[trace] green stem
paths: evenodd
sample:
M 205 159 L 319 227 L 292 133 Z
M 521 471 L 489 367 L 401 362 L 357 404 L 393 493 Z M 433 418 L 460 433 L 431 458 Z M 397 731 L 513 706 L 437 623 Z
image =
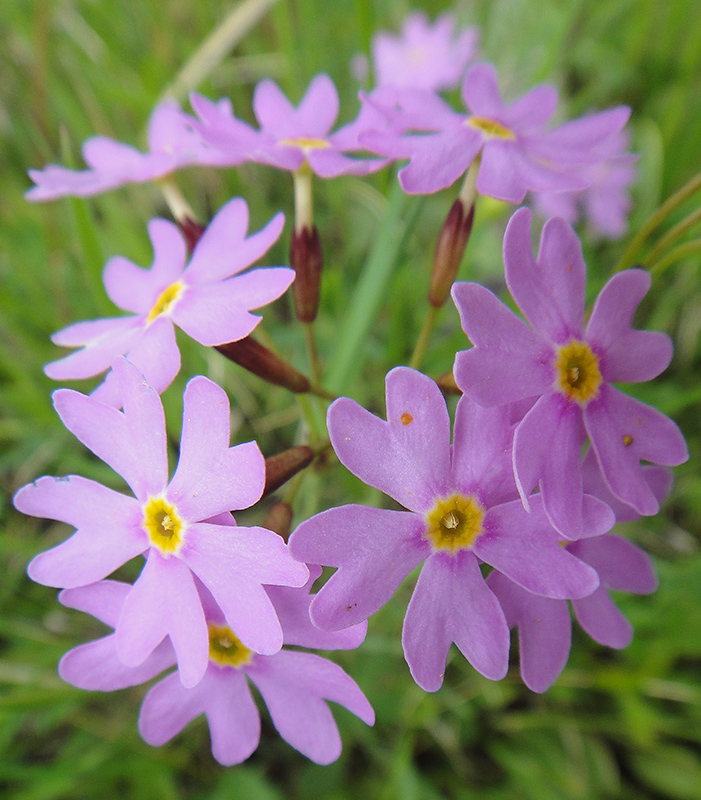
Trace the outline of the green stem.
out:
M 189 219 L 197 223 L 197 216 L 188 203 L 177 185 L 174 177 L 171 175 L 154 181 L 159 187 L 168 206 L 175 220 L 179 222 Z
M 690 214 L 675 226 L 666 234 L 660 240 L 652 249 L 643 261 L 644 266 L 648 268 L 660 259 L 666 251 L 668 251 L 675 242 L 690 229 L 701 220 L 701 207 Z
M 693 178 L 666 201 L 651 215 L 631 241 L 613 272 L 619 272 L 632 266 L 643 244 L 656 227 L 693 194 L 701 188 L 701 172 Z
M 427 314 L 425 318 L 423 326 L 418 338 L 415 348 L 408 366 L 418 370 L 423 357 L 428 341 L 436 320 L 439 308 L 429 305 Z
M 678 246 L 667 253 L 665 257 L 656 262 L 650 269 L 651 274 L 656 277 L 663 273 L 667 268 L 677 261 L 687 256 L 692 255 L 701 251 L 701 239 L 695 239 Z
M 236 6 L 205 40 L 162 93 L 161 98 L 172 97 L 181 101 L 205 79 L 217 65 L 244 37 L 278 0 L 245 0 Z
M 321 368 L 316 341 L 314 333 L 313 322 L 307 322 L 303 323 L 308 356 L 310 364 L 311 381 L 319 387 L 321 383 Z

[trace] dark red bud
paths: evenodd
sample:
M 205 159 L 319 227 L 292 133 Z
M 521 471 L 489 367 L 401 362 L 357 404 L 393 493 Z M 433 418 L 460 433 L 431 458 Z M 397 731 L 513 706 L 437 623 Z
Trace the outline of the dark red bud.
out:
M 204 232 L 206 228 L 188 217 L 184 217 L 183 219 L 178 221 L 178 225 L 186 241 L 189 252 L 191 253 Z
M 466 211 L 462 201 L 459 197 L 453 204 L 439 235 L 434 257 L 429 296 L 429 301 L 432 306 L 439 308 L 446 302 L 455 279 L 470 235 L 474 217 L 474 204 Z
M 271 494 L 296 474 L 311 464 L 314 458 L 314 451 L 310 447 L 303 445 L 298 445 L 271 457 L 265 459 L 266 480 L 263 496 Z
M 442 374 L 436 381 L 439 388 L 444 395 L 457 395 L 462 394 L 462 390 L 457 385 L 454 378 L 453 371 Z
M 308 378 L 271 351 L 249 336 L 240 340 L 216 346 L 215 349 L 231 360 L 269 383 L 284 387 L 295 393 L 305 393 L 309 391 L 310 385 Z
M 291 506 L 287 503 L 281 501 L 272 506 L 263 526 L 281 536 L 286 542 L 290 534 L 292 518 L 293 514 Z
M 323 264 L 323 256 L 318 233 L 316 226 L 309 228 L 305 225 L 300 232 L 294 229 L 290 249 L 290 263 L 296 274 L 295 280 L 292 287 L 295 305 L 296 315 L 301 322 L 310 323 L 315 319 L 318 307 L 321 275 Z

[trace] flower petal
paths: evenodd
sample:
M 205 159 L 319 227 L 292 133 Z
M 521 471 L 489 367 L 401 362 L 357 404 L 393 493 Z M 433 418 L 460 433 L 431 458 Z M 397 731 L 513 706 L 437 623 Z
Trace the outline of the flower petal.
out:
M 78 588 L 66 589 L 59 593 L 58 600 L 64 606 L 90 614 L 113 629 L 116 627 L 125 599 L 131 589 L 131 585 L 120 581 L 112 580 L 104 580 Z
M 574 542 L 568 545 L 567 549 L 579 558 L 592 566 L 599 574 L 602 584 L 607 588 L 640 594 L 650 594 L 657 588 L 658 582 L 651 559 L 643 550 L 627 540 L 617 535 L 607 534 L 589 540 Z
M 430 545 L 422 537 L 425 527 L 423 519 L 416 514 L 354 505 L 348 505 L 327 510 L 303 522 L 291 535 L 289 545 L 293 557 L 305 562 L 339 567 L 338 571 L 329 579 L 312 601 L 310 612 L 312 621 L 322 629 L 337 630 L 356 624 L 368 618 L 387 602 L 407 575 L 430 554 Z
M 580 625 L 594 640 L 603 645 L 619 649 L 626 647 L 633 638 L 633 628 L 613 602 L 605 588 L 601 587 L 589 597 L 573 601 L 573 605 L 576 617 Z
M 426 691 L 437 691 L 442 685 L 447 655 L 451 642 L 455 642 L 459 649 L 476 670 L 490 679 L 499 680 L 505 676 L 508 668 L 509 634 L 504 615 L 497 599 L 485 583 L 473 552 L 463 550 L 455 556 L 435 552 L 425 563 L 408 607 L 403 627 L 402 642 L 407 662 L 416 683 Z

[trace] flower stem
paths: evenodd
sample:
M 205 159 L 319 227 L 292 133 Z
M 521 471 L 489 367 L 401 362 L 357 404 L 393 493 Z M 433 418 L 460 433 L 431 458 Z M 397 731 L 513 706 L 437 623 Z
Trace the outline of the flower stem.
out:
M 321 369 L 317 346 L 312 321 L 303 323 L 308 356 L 310 365 L 310 371 L 313 384 L 320 385 L 321 381 Z
M 676 247 L 671 250 L 662 258 L 655 263 L 650 269 L 651 274 L 656 277 L 663 273 L 669 266 L 687 256 L 692 255 L 701 251 L 701 239 L 694 239 Z
M 655 229 L 661 223 L 686 200 L 701 188 L 701 173 L 699 173 L 662 204 L 648 219 L 633 238 L 613 272 L 619 272 L 632 266 L 642 246 L 646 240 Z
M 176 222 L 181 223 L 188 219 L 197 223 L 197 216 L 190 206 L 177 185 L 174 177 L 170 175 L 154 181 L 159 187 L 168 206 Z
M 429 305 L 422 329 L 417 340 L 415 348 L 408 366 L 418 370 L 424 355 L 428 340 L 433 329 L 439 308 L 432 305 Z
M 671 247 L 679 238 L 701 220 L 701 207 L 690 214 L 664 235 L 652 249 L 643 261 L 643 265 L 647 268 L 649 268 L 658 261 Z
M 245 0 L 236 6 L 205 40 L 162 93 L 161 98 L 172 97 L 178 100 L 182 100 L 203 81 L 226 55 L 260 20 L 278 0 Z

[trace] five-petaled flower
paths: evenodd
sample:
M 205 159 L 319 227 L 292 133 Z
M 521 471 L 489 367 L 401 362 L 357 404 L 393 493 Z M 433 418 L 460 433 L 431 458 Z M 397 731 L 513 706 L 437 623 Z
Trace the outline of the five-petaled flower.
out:
M 625 394 L 613 386 L 614 382 L 632 383 L 650 380 L 660 374 L 671 361 L 672 345 L 666 334 L 632 329 L 632 316 L 650 286 L 650 274 L 638 268 L 616 274 L 602 289 L 586 326 L 584 316 L 586 270 L 579 239 L 564 219 L 550 219 L 543 228 L 537 260 L 532 255 L 529 209 L 518 210 L 509 222 L 504 239 L 506 278 L 511 294 L 531 326 L 519 318 L 489 290 L 475 283 L 456 283 L 452 290 L 464 330 L 475 347 L 457 354 L 454 368 L 455 380 L 464 393 L 483 406 L 497 406 L 530 399 L 536 401 L 517 426 L 514 437 L 513 458 L 515 474 L 524 505 L 528 505 L 531 491 L 539 484 L 545 508 L 556 528 L 567 538 L 579 538 L 609 511 L 607 506 L 582 490 L 581 451 L 588 435 L 608 487 L 614 495 L 644 516 L 656 513 L 660 505 L 644 476 L 640 461 L 676 466 L 688 458 L 687 444 L 675 423 L 657 410 Z
M 27 570 L 32 579 L 42 584 L 71 589 L 101 580 L 139 554 L 147 558 L 143 570 L 126 598 L 115 632 L 118 657 L 128 666 L 141 665 L 167 635 L 174 646 L 183 685 L 193 686 L 201 680 L 209 662 L 207 625 L 194 576 L 207 586 L 240 640 L 253 651 L 273 655 L 282 645 L 282 628 L 262 584 L 303 585 L 308 577 L 307 567 L 292 560 L 281 537 L 265 528 L 232 526 L 229 510 L 251 507 L 261 496 L 265 481 L 265 461 L 255 441 L 230 447 L 229 401 L 224 391 L 207 378 L 196 376 L 187 385 L 184 396 L 183 425 L 178 465 L 172 480 L 168 481 L 165 420 L 161 400 L 135 367 L 121 357 L 114 365 L 124 412 L 70 389 L 56 390 L 53 402 L 65 426 L 88 448 L 124 478 L 135 496 L 124 495 L 81 476 L 43 477 L 17 491 L 14 500 L 16 508 L 26 514 L 60 520 L 78 529 L 68 540 L 34 557 Z
M 117 356 L 124 355 L 142 372 L 147 382 L 160 393 L 170 384 L 180 368 L 180 355 L 175 338 L 174 323 L 202 345 L 214 346 L 241 339 L 251 333 L 262 318 L 249 312 L 271 302 L 284 293 L 294 278 L 294 271 L 285 267 L 269 267 L 244 271 L 273 245 L 282 231 L 284 217 L 279 213 L 260 231 L 247 237 L 248 209 L 244 199 L 234 198 L 219 211 L 209 224 L 188 261 L 186 243 L 177 226 L 163 219 L 152 219 L 148 228 L 154 251 L 154 262 L 147 270 L 120 256 L 110 259 L 105 267 L 104 280 L 108 295 L 115 304 L 133 315 L 75 323 L 54 334 L 52 340 L 57 344 L 82 349 L 45 366 L 46 375 L 57 380 L 88 378 L 107 370 Z M 96 399 L 119 406 L 119 392 L 113 375 L 109 374 L 92 394 Z
M 311 604 L 312 621 L 323 629 L 340 629 L 368 618 L 389 600 L 403 579 L 417 566 L 425 561 L 405 617 L 402 640 L 405 656 L 416 683 L 427 691 L 436 691 L 442 684 L 448 650 L 453 641 L 476 669 L 491 679 L 501 679 L 507 671 L 509 642 L 508 629 L 500 605 L 483 580 L 479 563 L 487 562 L 530 591 L 555 598 L 584 597 L 595 590 L 599 581 L 595 571 L 559 546 L 559 536 L 546 517 L 538 497 L 534 497 L 528 514 L 520 503 L 510 466 L 512 428 L 509 408 L 484 409 L 465 397 L 457 405 L 453 445 L 450 441 L 450 422 L 446 404 L 435 382 L 420 373 L 399 366 L 386 377 L 387 422 L 379 419 L 346 397 L 333 402 L 328 412 L 328 427 L 332 444 L 342 464 L 366 483 L 380 489 L 409 510 L 398 511 L 352 505 L 329 509 L 300 524 L 289 540 L 294 558 L 338 568 Z

